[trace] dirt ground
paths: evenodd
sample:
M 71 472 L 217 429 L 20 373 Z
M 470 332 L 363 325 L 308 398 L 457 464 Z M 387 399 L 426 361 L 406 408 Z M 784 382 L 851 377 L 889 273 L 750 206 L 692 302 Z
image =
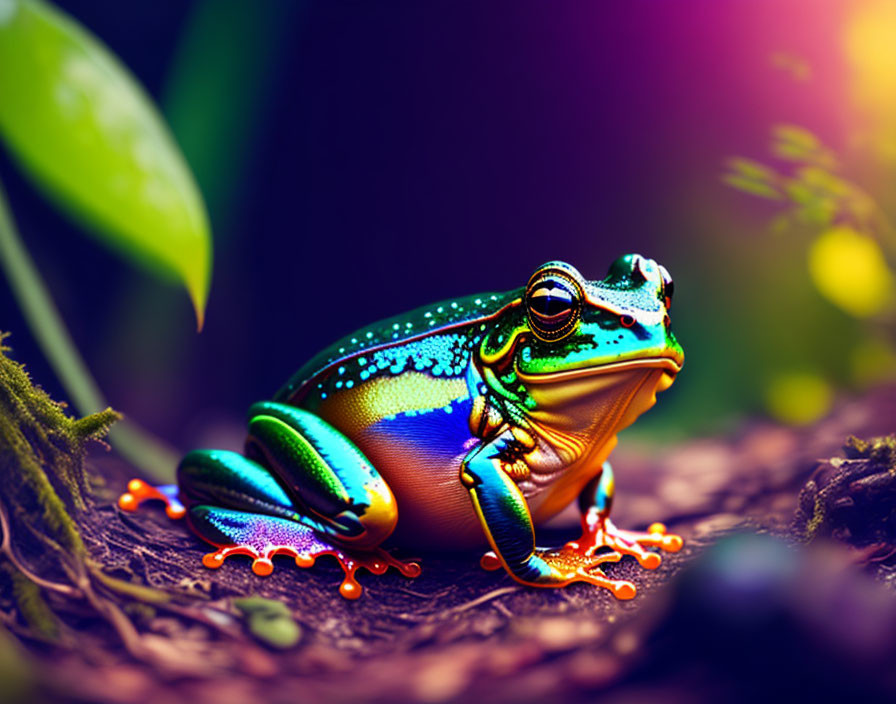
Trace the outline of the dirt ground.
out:
M 822 461 L 840 456 L 846 436 L 873 437 L 896 432 L 896 389 L 884 389 L 840 404 L 827 419 L 807 429 L 790 429 L 763 422 L 749 423 L 732 436 L 689 441 L 653 457 L 623 443 L 613 456 L 618 486 L 613 520 L 630 529 L 661 521 L 685 538 L 685 548 L 649 572 L 628 557 L 605 571 L 636 583 L 639 594 L 631 601 L 617 601 L 605 590 L 581 584 L 558 590 L 530 589 L 478 566 L 478 555 L 420 555 L 423 575 L 410 581 L 393 570 L 380 577 L 361 572 L 364 595 L 354 602 L 338 596 L 341 569 L 324 557 L 310 570 L 297 569 L 289 558 L 277 558 L 270 578 L 255 577 L 246 558 L 233 558 L 213 572 L 199 563 L 208 548 L 156 506 L 147 505 L 134 515 L 121 512 L 114 503 L 132 472 L 111 455 L 95 451 L 89 460 L 101 478 L 95 504 L 80 521 L 91 554 L 111 576 L 174 596 L 164 604 L 135 603 L 126 609 L 148 657 L 133 657 L 107 623 L 76 604 L 67 610 L 66 627 L 77 636 L 66 646 L 43 643 L 23 634 L 16 656 L 22 665 L 7 682 L 5 700 L 171 704 L 183 702 L 365 702 L 540 701 L 685 702 L 896 696 L 896 682 L 890 672 L 896 651 L 896 563 L 888 538 L 891 492 L 886 468 L 873 474 L 875 494 L 846 479 L 835 485 L 822 476 L 804 497 L 804 506 L 835 506 L 820 524 L 835 541 L 815 540 L 809 549 L 798 544 L 809 522 L 805 512 L 796 519 L 800 492 L 820 465 L 839 476 L 860 466 Z M 297 645 L 271 648 L 253 636 L 232 600 L 253 594 L 284 603 L 301 631 Z M 575 516 L 571 513 L 539 537 L 540 545 L 576 538 Z M 862 532 L 858 525 L 872 520 L 887 529 Z

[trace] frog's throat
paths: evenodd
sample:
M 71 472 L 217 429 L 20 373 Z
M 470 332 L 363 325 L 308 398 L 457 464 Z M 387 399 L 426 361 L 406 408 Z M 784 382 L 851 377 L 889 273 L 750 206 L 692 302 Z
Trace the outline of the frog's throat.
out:
M 536 477 L 537 470 L 533 467 L 534 495 L 529 500 L 535 522 L 546 520 L 564 508 L 573 500 L 601 466 L 615 446 L 617 433 L 634 422 L 636 418 L 655 404 L 657 392 L 667 389 L 675 378 L 669 367 L 643 364 L 625 369 L 615 368 L 615 376 L 602 379 L 596 374 L 581 374 L 572 383 L 580 386 L 577 395 L 581 403 L 573 404 L 563 398 L 558 406 L 550 408 L 550 397 L 554 396 L 550 387 L 545 390 L 548 396 L 541 399 L 546 408 L 529 415 L 534 431 L 550 444 L 566 462 L 565 469 L 551 476 Z M 569 384 L 569 378 L 555 388 L 561 393 Z M 603 409 L 596 414 L 589 408 L 594 402 Z M 610 386 L 602 389 L 604 382 Z M 530 386 L 530 393 L 536 390 Z
M 535 407 L 527 412 L 528 420 L 536 434 L 551 447 L 561 461 L 558 465 L 548 462 L 541 472 L 537 466 L 531 466 L 533 481 L 542 487 L 551 483 L 561 474 L 582 462 L 591 463 L 595 453 L 623 428 L 629 425 L 641 414 L 655 403 L 656 392 L 667 387 L 665 370 L 652 367 L 641 367 L 608 374 L 577 375 L 573 378 L 563 378 L 552 383 L 528 384 L 528 394 L 535 402 Z
M 633 360 L 580 369 L 535 375 L 521 373 L 517 369 L 517 375 L 535 406 L 525 412 L 529 420 L 546 442 L 552 446 L 567 466 L 576 462 L 628 425 L 655 403 L 656 393 L 668 389 L 681 367 L 677 360 L 665 356 Z

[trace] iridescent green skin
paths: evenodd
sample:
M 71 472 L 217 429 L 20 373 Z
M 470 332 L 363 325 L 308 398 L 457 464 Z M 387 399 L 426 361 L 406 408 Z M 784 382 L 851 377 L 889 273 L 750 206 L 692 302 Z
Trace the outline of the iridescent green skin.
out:
M 656 534 L 622 534 L 607 520 L 613 492 L 613 475 L 605 459 L 615 443 L 615 433 L 653 403 L 655 391 L 666 388 L 682 365 L 684 355 L 669 326 L 671 279 L 657 263 L 634 254 L 618 259 L 602 281 L 587 281 L 567 263 L 551 262 L 538 269 L 524 288 L 500 294 L 480 294 L 428 306 L 367 327 L 328 347 L 306 364 L 270 401 L 252 406 L 246 454 L 203 449 L 186 455 L 178 471 L 178 486 L 192 527 L 202 538 L 222 548 L 215 559 L 220 563 L 230 550 L 271 555 L 271 546 L 300 558 L 337 550 L 370 551 L 388 538 L 411 545 L 456 548 L 490 545 L 494 559 L 519 581 L 545 587 L 583 580 L 615 589 L 621 584 L 602 578 L 594 551 L 602 545 L 637 557 L 646 567 L 659 564 L 641 545 L 671 546 Z M 578 546 L 580 556 L 535 548 L 533 523 L 549 517 L 576 498 L 601 545 Z

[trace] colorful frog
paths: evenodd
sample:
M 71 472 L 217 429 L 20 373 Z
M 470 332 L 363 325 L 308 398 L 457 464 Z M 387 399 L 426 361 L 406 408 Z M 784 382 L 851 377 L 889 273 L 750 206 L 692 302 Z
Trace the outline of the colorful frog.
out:
M 324 553 L 335 556 L 346 572 L 339 592 L 351 599 L 362 593 L 354 573 L 360 566 L 380 575 L 391 565 L 410 578 L 421 573 L 417 563 L 399 561 L 380 548 L 383 542 L 413 549 L 490 549 L 480 562 L 487 569 L 504 568 L 517 581 L 530 586 L 557 587 L 581 581 L 608 588 L 620 599 L 635 596 L 632 582 L 607 578 L 599 565 L 631 554 L 644 568 L 655 569 L 662 559 L 646 546 L 677 552 L 683 541 L 655 523 L 644 533 L 620 530 L 608 518 L 614 493 L 613 471 L 606 460 L 616 443 L 616 434 L 655 403 L 655 393 L 669 388 L 682 366 L 683 351 L 670 330 L 671 278 L 663 266 L 636 254 L 616 259 L 603 281 L 587 281 L 569 264 L 551 261 L 536 270 L 524 288 L 504 293 L 482 294 L 435 304 L 371 325 L 333 344 L 308 362 L 273 398 L 250 407 L 245 453 L 200 449 L 185 455 L 178 468 L 177 485 L 154 487 L 134 479 L 118 505 L 132 511 L 145 499 L 164 499 L 170 517 L 184 516 L 197 535 L 218 549 L 203 558 L 206 567 L 219 567 L 228 555 L 251 555 L 255 574 L 271 574 L 274 554 L 289 554 L 304 568 Z M 577 498 L 582 515 L 583 537 L 558 548 L 536 548 L 533 526 L 552 517 Z

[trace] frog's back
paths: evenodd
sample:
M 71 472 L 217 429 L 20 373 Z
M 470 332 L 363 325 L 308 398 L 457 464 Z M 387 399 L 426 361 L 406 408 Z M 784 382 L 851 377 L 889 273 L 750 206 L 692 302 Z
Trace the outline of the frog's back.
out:
M 484 536 L 465 490 L 457 479 L 462 460 L 475 442 L 468 424 L 478 377 L 471 359 L 492 321 L 520 292 L 499 294 L 483 294 L 435 304 L 368 326 L 328 347 L 304 366 L 278 394 L 277 399 L 311 410 L 354 441 L 386 480 L 399 504 L 399 523 L 394 537 L 405 544 L 449 548 L 468 547 L 484 543 Z
M 304 406 L 313 402 L 309 397 L 314 396 L 315 385 L 340 367 L 364 357 L 379 354 L 381 362 L 386 358 L 398 356 L 393 350 L 408 345 L 417 345 L 413 348 L 419 352 L 422 340 L 434 340 L 442 344 L 429 343 L 428 348 L 433 352 L 441 352 L 440 360 L 448 361 L 446 354 L 458 340 L 458 336 L 468 336 L 471 341 L 477 340 L 475 324 L 483 325 L 490 319 L 496 317 L 507 304 L 520 297 L 521 290 L 501 293 L 486 293 L 434 303 L 372 324 L 342 338 L 322 350 L 301 367 L 275 395 L 275 400 Z M 393 364 L 382 369 L 370 370 L 367 376 L 359 377 L 353 384 L 367 380 L 372 375 L 398 374 L 403 372 Z M 431 371 L 441 372 L 445 367 L 433 365 Z

